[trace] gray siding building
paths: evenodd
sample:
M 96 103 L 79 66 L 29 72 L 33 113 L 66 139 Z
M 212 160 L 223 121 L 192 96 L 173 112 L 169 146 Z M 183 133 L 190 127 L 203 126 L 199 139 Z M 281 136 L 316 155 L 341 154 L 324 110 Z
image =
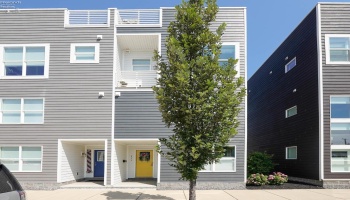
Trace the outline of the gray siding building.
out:
M 60 9 L 34 9 L 0 10 L 0 161 L 6 165 L 26 188 L 39 189 L 57 188 L 66 184 L 86 179 L 103 180 L 103 185 L 121 187 L 125 181 L 137 178 L 151 178 L 156 181 L 158 189 L 188 187 L 178 180 L 180 176 L 154 149 L 160 138 L 169 136 L 172 132 L 162 121 L 157 102 L 151 87 L 156 84 L 157 72 L 152 59 L 154 50 L 158 50 L 164 57 L 168 24 L 174 19 L 175 9 L 170 8 L 147 10 L 124 10 L 114 9 L 89 11 Z M 229 170 L 220 170 L 219 166 L 208 166 L 206 170 L 200 173 L 199 186 L 203 188 L 243 188 L 246 175 L 246 102 L 244 102 L 242 112 L 239 116 L 240 124 L 238 133 L 228 145 L 236 151 L 234 157 L 226 158 Z M 224 21 L 228 26 L 222 39 L 223 45 L 229 46 L 233 53 L 232 57 L 239 59 L 238 68 L 239 76 L 246 77 L 246 8 L 220 8 L 214 28 Z

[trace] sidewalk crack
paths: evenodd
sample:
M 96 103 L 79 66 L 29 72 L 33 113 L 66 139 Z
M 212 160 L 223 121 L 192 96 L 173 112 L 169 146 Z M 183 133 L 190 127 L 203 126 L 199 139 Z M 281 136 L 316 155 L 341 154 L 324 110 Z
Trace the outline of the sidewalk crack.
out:
M 285 199 L 292 200 L 290 199 L 285 197 L 271 192 L 264 190 L 262 190 L 266 192 L 274 195 Z
M 229 193 L 224 190 L 223 189 L 224 192 L 236 200 L 238 200 L 238 199 Z

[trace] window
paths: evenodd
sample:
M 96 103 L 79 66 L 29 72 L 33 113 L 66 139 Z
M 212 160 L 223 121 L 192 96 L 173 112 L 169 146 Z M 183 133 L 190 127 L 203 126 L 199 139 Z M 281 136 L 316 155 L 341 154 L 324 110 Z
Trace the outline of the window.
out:
M 1 77 L 6 78 L 48 78 L 49 56 L 49 44 L 34 44 L 32 45 L 9 45 L 1 46 L 0 51 L 1 57 L 0 55 L 1 63 Z
M 0 147 L 0 159 L 1 163 L 5 164 L 8 169 L 13 172 L 38 172 L 42 171 L 42 147 L 17 146 L 13 147 Z
M 325 40 L 326 54 L 326 63 L 329 64 L 349 64 L 350 62 L 350 35 L 332 35 L 326 34 Z
M 297 106 L 295 106 L 286 110 L 286 118 L 293 116 L 297 114 Z
M 286 147 L 286 159 L 297 159 L 297 147 L 295 146 L 291 146 L 293 147 Z
M 350 145 L 350 123 L 331 123 L 331 145 Z
M 350 172 L 350 157 L 348 156 L 350 151 L 350 150 L 346 149 L 338 149 L 336 150 L 332 150 L 331 165 L 331 171 L 334 172 Z
M 223 43 L 222 46 L 221 50 L 221 54 L 219 58 L 219 64 L 220 66 L 224 66 L 228 64 L 228 62 L 229 58 L 238 59 L 239 57 L 239 43 Z M 237 62 L 236 67 L 237 75 L 235 76 L 239 77 L 239 65 Z
M 350 97 L 331 97 L 331 118 L 350 118 Z
M 99 63 L 99 43 L 92 43 L 88 44 L 88 43 L 83 44 L 79 44 L 75 43 L 77 44 L 71 44 L 71 48 L 70 63 Z
M 286 73 L 296 66 L 296 58 L 297 57 L 293 58 L 290 62 L 285 65 L 285 73 Z
M 21 124 L 19 123 L 28 124 L 39 124 L 43 123 L 44 117 L 43 118 L 44 112 L 44 104 L 43 99 L 25 99 L 21 98 L 23 99 L 2 99 L 0 102 L 0 123 L 7 124 Z
M 236 148 L 234 147 L 225 147 L 225 151 L 226 149 L 225 155 L 221 158 L 219 162 L 217 163 L 210 164 L 205 166 L 205 169 L 201 172 L 211 172 L 209 171 L 216 172 L 235 172 L 236 170 Z
M 133 59 L 132 62 L 133 67 L 133 71 L 149 71 L 151 66 L 151 62 L 150 59 Z

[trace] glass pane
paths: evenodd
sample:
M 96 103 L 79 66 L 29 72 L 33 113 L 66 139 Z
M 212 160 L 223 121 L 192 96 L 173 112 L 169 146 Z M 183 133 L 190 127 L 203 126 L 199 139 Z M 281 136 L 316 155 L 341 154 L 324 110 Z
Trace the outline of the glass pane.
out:
M 350 172 L 350 158 L 348 157 L 349 153 L 349 150 L 338 150 L 336 151 L 332 151 L 331 167 L 331 171 L 336 172 Z M 333 156 L 334 155 L 336 156 Z
M 7 61 L 22 61 L 23 59 L 23 48 L 21 47 L 5 47 L 4 50 L 4 59 L 5 63 Z
M 41 147 L 22 147 L 22 157 L 23 159 L 32 158 L 37 158 L 41 159 L 42 154 L 41 151 Z
M 235 59 L 235 45 L 223 45 L 221 49 L 221 52 L 220 59 L 227 59 L 231 58 Z
M 2 104 L 2 110 L 5 111 L 20 111 L 21 109 L 21 99 L 3 99 Z
M 331 126 L 331 144 L 334 145 L 350 145 L 350 123 L 332 123 Z
M 35 161 L 27 160 L 23 160 L 22 171 L 41 171 L 41 161 Z
M 75 47 L 75 52 L 78 53 L 89 53 L 94 54 L 95 52 L 95 46 L 79 46 Z
M 21 116 L 20 112 L 15 112 L 17 113 L 11 112 L 3 112 L 3 114 L 2 123 L 13 124 L 21 123 Z
M 44 75 L 44 67 L 45 63 L 44 61 L 40 62 L 35 62 L 31 61 L 33 62 L 27 62 L 27 68 L 26 75 L 30 76 L 31 75 Z
M 235 170 L 234 166 L 235 160 L 233 159 L 221 159 L 220 162 L 216 163 L 215 166 L 215 171 L 233 171 Z
M 76 60 L 95 60 L 95 55 L 93 54 L 76 54 Z
M 0 158 L 11 158 L 18 159 L 19 157 L 19 147 L 1 147 L 0 150 Z
M 27 47 L 26 50 L 26 61 L 44 61 L 45 59 L 45 47 Z
M 150 66 L 133 66 L 133 71 L 149 71 L 150 70 Z
M 287 71 L 291 70 L 292 68 L 296 66 L 296 59 L 293 59 L 291 62 L 286 65 L 287 69 Z
M 350 61 L 349 54 L 349 50 L 330 50 L 330 61 Z
M 38 111 L 43 110 L 43 99 L 24 99 L 24 111 Z
M 296 159 L 297 157 L 297 148 L 293 147 L 289 148 L 287 148 L 287 158 L 292 159 Z
M 350 118 L 350 98 L 348 97 L 332 97 L 331 100 L 331 118 Z
M 348 50 L 349 46 L 349 38 L 345 37 L 334 37 L 329 39 L 330 41 L 330 48 L 347 48 Z
M 222 66 L 227 66 L 228 65 L 228 61 L 219 61 L 219 66 L 224 67 Z
M 22 63 L 8 62 L 5 63 L 4 74 L 7 76 L 22 76 Z
M 224 157 L 235 157 L 235 147 L 225 147 L 226 152 L 225 153 Z
M 2 159 L 0 160 L 2 164 L 3 164 L 11 171 L 19 171 L 19 161 L 17 160 L 18 161 L 10 160 L 4 160 Z
M 145 65 L 150 66 L 150 59 L 133 59 L 132 62 L 133 65 Z
M 97 154 L 97 161 L 99 162 L 103 162 L 104 160 L 104 151 L 98 151 Z
M 293 108 L 287 110 L 287 117 L 290 117 L 297 114 L 297 107 L 293 107 Z
M 38 113 L 40 112 L 25 112 L 24 117 L 24 123 L 43 123 L 43 114 L 42 112 Z

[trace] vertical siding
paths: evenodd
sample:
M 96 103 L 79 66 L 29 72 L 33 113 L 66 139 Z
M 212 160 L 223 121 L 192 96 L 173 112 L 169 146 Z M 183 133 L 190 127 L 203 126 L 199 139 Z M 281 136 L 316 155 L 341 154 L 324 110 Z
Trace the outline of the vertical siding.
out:
M 317 179 L 319 178 L 319 148 L 318 93 L 318 72 L 316 21 L 316 9 L 313 9 L 310 13 L 275 51 L 248 81 L 248 152 L 259 151 L 265 151 L 273 155 L 274 162 L 277 163 L 275 170 L 283 172 L 290 176 Z M 289 146 L 297 146 L 297 160 L 285 160 L 285 148 Z M 285 110 L 296 105 L 298 114 L 289 118 L 285 118 Z M 296 66 L 285 74 L 285 65 L 293 59 L 296 56 Z M 296 92 L 292 91 L 296 88 Z
M 350 4 L 333 4 L 321 3 L 321 33 L 322 45 L 323 53 L 322 51 L 323 83 L 323 100 L 324 114 L 323 112 L 324 120 L 324 175 L 325 179 L 350 179 L 350 173 L 331 173 L 331 165 L 330 122 L 330 95 L 350 95 L 350 65 L 338 65 L 326 64 L 325 39 L 325 34 L 350 34 Z
M 126 179 L 126 171 L 127 163 L 123 162 L 123 160 L 127 160 L 127 149 L 126 145 L 124 145 L 116 143 L 115 147 L 114 156 L 114 161 L 115 165 L 114 170 L 115 171 L 114 174 L 114 183 L 117 185 L 123 181 L 127 180 Z
M 16 79 L 10 80 L 0 79 L 0 98 L 40 97 L 45 98 L 45 124 L 22 124 L 14 125 L 0 124 L 0 145 L 43 145 L 43 173 L 14 173 L 20 182 L 57 182 L 57 147 L 58 139 L 95 139 L 111 139 L 111 114 L 113 82 L 113 27 L 105 28 L 64 28 L 64 10 L 56 9 L 54 10 L 20 10 L 16 12 L 0 12 L 0 44 L 31 44 L 50 43 L 50 63 L 48 79 Z M 103 35 L 103 40 L 99 41 L 100 45 L 100 64 L 70 64 L 70 43 L 97 43 L 95 35 Z M 98 98 L 98 92 L 105 92 L 105 97 L 101 99 Z M 110 165 L 110 155 L 107 161 Z M 110 166 L 107 173 L 110 174 Z
M 155 138 L 164 137 L 171 134 L 170 130 L 164 127 L 155 97 L 152 92 L 134 91 L 136 92 L 122 92 L 122 95 L 116 99 L 116 121 L 115 138 Z M 220 8 L 219 12 L 217 16 L 217 21 L 212 24 L 212 30 L 215 30 L 221 23 L 226 22 L 227 25 L 225 33 L 222 38 L 222 42 L 239 42 L 240 46 L 239 58 L 240 62 L 240 75 L 244 77 L 246 72 L 245 65 L 246 65 L 245 28 L 244 8 Z M 238 129 L 238 133 L 229 144 L 236 145 L 237 151 L 237 172 L 233 173 L 201 173 L 198 181 L 232 181 L 243 182 L 244 178 L 245 126 L 245 117 L 243 109 L 239 117 L 240 125 Z M 161 33 L 161 52 L 164 59 L 166 59 L 166 49 L 165 42 L 168 35 L 167 30 L 169 23 L 175 19 L 175 9 L 168 9 L 163 9 L 163 26 L 159 28 L 148 28 L 144 27 L 135 28 L 117 27 L 117 33 Z M 178 181 L 179 175 L 173 168 L 168 165 L 169 161 L 163 158 L 161 160 L 161 172 L 160 176 L 161 182 L 174 181 Z M 241 106 L 244 108 L 244 102 Z

